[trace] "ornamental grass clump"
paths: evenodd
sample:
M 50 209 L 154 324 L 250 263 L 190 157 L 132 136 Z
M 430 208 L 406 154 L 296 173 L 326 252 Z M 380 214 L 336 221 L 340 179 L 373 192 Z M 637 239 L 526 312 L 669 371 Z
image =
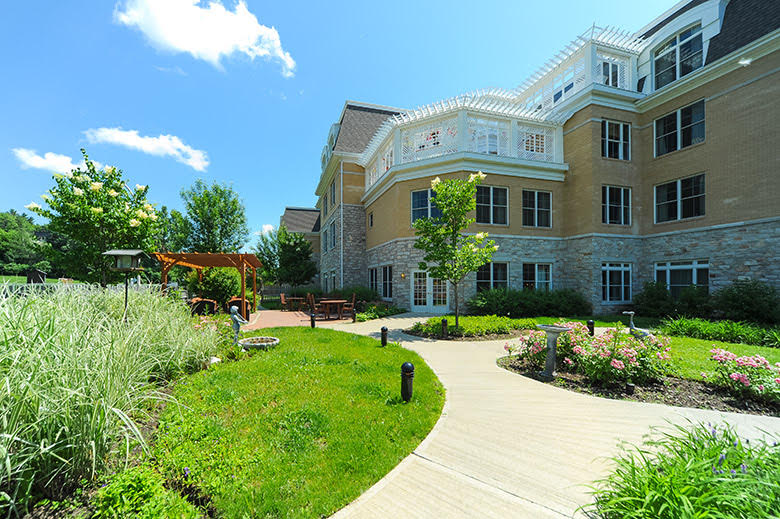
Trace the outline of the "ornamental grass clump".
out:
M 615 468 L 608 477 L 597 482 L 594 493 L 595 501 L 587 510 L 604 519 L 625 519 L 654 518 L 665 519 L 710 518 L 745 518 L 773 517 L 780 514 L 780 449 L 775 439 L 763 441 L 743 439 L 729 426 L 719 427 L 699 424 L 691 428 L 676 425 L 674 431 L 661 433 L 657 439 L 646 441 L 644 445 L 625 448 L 621 454 L 613 459 Z
M 196 329 L 186 306 L 149 289 L 130 292 L 127 322 L 123 322 L 124 296 L 122 292 L 84 286 L 77 289 L 60 289 L 44 294 L 16 295 L 5 292 L 0 297 L 0 510 L 11 516 L 23 515 L 38 498 L 59 498 L 71 491 L 84 479 L 92 482 L 118 457 L 126 456 L 135 443 L 143 443 L 137 423 L 144 418 L 151 402 L 165 397 L 158 389 L 160 383 L 201 367 L 215 348 L 215 333 L 209 328 Z
M 716 363 L 717 380 L 735 395 L 742 397 L 755 397 L 774 402 L 780 402 L 780 362 L 773 365 L 761 355 L 745 356 L 740 357 L 733 353 L 720 348 L 715 348 L 710 351 L 711 355 L 710 359 Z

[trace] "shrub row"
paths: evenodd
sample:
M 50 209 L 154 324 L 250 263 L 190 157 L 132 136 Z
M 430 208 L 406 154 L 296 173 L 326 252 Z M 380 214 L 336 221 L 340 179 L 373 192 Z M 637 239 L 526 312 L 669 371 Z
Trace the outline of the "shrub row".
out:
M 646 282 L 642 291 L 634 296 L 634 304 L 638 315 L 650 317 L 684 316 L 689 317 L 714 318 L 772 324 L 780 322 L 780 296 L 774 287 L 766 283 L 754 280 L 736 281 L 710 295 L 705 287 L 690 286 L 683 289 L 678 299 L 673 298 L 663 282 Z
M 504 316 L 491 315 L 487 316 L 459 316 L 459 326 L 455 328 L 455 317 L 451 315 L 428 318 L 425 322 L 416 322 L 411 329 L 414 333 L 425 336 L 436 337 L 441 336 L 442 321 L 445 317 L 448 322 L 448 333 L 453 336 L 473 337 L 497 334 L 508 334 L 514 330 L 529 329 L 535 328 L 536 322 L 532 319 L 515 319 Z
M 469 312 L 476 315 L 496 315 L 512 317 L 533 317 L 542 315 L 567 316 L 590 315 L 592 308 L 591 304 L 580 294 L 574 290 L 568 289 L 549 291 L 531 290 L 493 289 L 480 292 L 467 302 Z
M 780 328 L 766 328 L 751 324 L 727 320 L 713 321 L 697 318 L 676 317 L 664 319 L 659 328 L 661 332 L 667 335 L 713 340 L 734 343 L 780 347 Z
M 328 291 L 326 295 L 321 289 L 313 287 L 305 288 L 297 288 L 289 291 L 289 296 L 299 297 L 303 297 L 310 293 L 319 298 L 325 295 L 343 299 L 351 299 L 353 292 L 356 296 L 356 301 L 362 301 L 371 302 L 378 301 L 380 298 L 376 291 L 363 286 L 350 286 L 339 289 L 335 289 Z
M 387 303 L 371 303 L 360 305 L 363 306 L 362 311 L 359 311 L 356 316 L 356 321 L 361 322 L 386 317 L 407 312 L 407 310 Z

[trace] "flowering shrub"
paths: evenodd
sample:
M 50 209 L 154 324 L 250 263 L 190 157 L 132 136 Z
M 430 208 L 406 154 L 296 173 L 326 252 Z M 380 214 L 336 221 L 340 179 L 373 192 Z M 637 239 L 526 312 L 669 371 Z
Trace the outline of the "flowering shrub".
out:
M 562 367 L 568 366 L 583 373 L 594 383 L 630 382 L 641 383 L 657 379 L 669 370 L 670 355 L 669 338 L 650 335 L 643 339 L 639 339 L 624 333 L 618 328 L 610 330 L 597 337 L 590 337 L 585 327 L 579 323 L 556 323 L 570 328 L 570 332 L 562 333 L 559 339 L 559 357 L 563 358 Z
M 532 367 L 537 368 L 543 367 L 546 357 L 547 346 L 546 333 L 542 331 L 532 331 L 528 336 L 520 339 L 516 345 L 506 343 L 504 348 L 510 356 L 517 353 L 519 359 L 527 363 Z
M 780 362 L 772 366 L 768 360 L 759 355 L 739 357 L 735 354 L 723 349 L 715 348 L 710 351 L 711 355 L 711 360 L 717 363 L 716 372 L 722 384 L 735 394 L 742 396 L 756 396 L 764 399 L 780 402 Z

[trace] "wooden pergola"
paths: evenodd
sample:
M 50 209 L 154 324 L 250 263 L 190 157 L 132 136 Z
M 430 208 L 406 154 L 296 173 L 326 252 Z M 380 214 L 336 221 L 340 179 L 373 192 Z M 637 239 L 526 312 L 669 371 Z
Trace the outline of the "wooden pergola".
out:
M 246 271 L 251 269 L 253 276 L 253 300 L 252 311 L 256 311 L 256 270 L 263 265 L 254 254 L 234 253 L 164 253 L 156 252 L 151 255 L 161 263 L 162 271 L 162 287 L 164 291 L 167 287 L 168 273 L 173 266 L 182 266 L 197 270 L 199 276 L 202 280 L 203 269 L 209 267 L 236 268 L 241 276 L 241 294 L 242 306 L 241 311 L 246 319 L 250 318 L 246 310 Z

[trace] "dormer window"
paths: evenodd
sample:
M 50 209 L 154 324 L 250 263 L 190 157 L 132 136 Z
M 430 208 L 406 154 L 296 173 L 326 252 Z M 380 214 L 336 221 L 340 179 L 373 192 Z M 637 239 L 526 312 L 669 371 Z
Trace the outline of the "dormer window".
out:
M 703 63 L 703 49 L 701 27 L 699 23 L 676 35 L 661 46 L 654 54 L 655 88 L 656 90 L 688 74 L 701 67 Z

